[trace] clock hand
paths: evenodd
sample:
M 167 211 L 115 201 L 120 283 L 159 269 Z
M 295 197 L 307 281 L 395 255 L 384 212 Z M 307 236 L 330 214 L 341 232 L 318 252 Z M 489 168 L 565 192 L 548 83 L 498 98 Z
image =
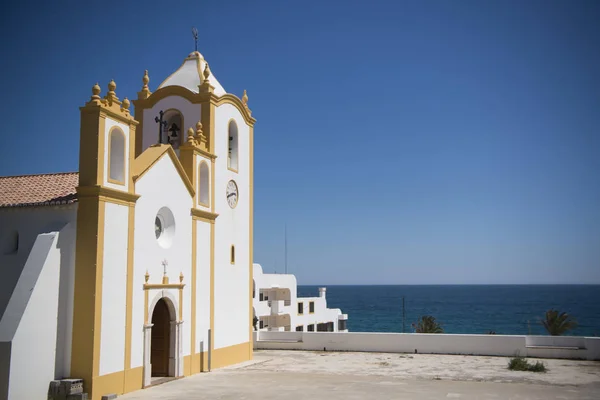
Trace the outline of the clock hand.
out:
M 231 194 L 227 195 L 227 199 L 228 198 L 232 196 L 235 196 L 235 193 L 229 193 Z

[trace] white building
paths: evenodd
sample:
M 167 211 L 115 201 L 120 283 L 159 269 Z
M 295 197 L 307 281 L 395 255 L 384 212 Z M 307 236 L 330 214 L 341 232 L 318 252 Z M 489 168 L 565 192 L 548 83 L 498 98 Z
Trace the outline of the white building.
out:
M 348 316 L 342 313 L 340 309 L 327 309 L 326 288 L 319 288 L 319 297 L 298 297 L 296 276 L 289 274 L 264 274 L 261 265 L 255 263 L 253 269 L 254 282 L 253 299 L 256 330 L 282 331 L 333 332 L 347 332 L 346 323 Z
M 208 370 L 209 357 L 212 369 L 252 359 L 253 177 L 253 119 L 245 92 L 241 99 L 226 92 L 213 75 L 201 53 L 193 51 L 173 74 L 151 93 L 147 70 L 135 103 L 135 116 L 130 115 L 130 100 L 117 98 L 115 82 L 110 82 L 104 98 L 98 85 L 93 85 L 91 98 L 81 108 L 80 155 L 79 172 L 0 178 L 0 264 L 3 276 L 0 282 L 0 399 L 28 400 L 46 398 L 51 380 L 69 378 L 83 378 L 85 392 L 94 400 L 108 394 L 129 392 L 149 386 L 158 378 L 181 377 Z

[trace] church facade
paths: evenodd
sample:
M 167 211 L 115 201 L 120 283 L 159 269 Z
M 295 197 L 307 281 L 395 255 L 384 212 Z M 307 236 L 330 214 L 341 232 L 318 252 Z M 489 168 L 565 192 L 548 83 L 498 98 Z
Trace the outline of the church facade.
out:
M 241 99 L 226 92 L 214 76 L 203 56 L 197 50 L 189 55 L 180 67 L 152 93 L 147 70 L 142 79 L 142 87 L 135 100 L 135 117 L 130 112 L 130 100 L 118 98 L 113 80 L 104 96 L 96 83 L 90 99 L 81 108 L 79 173 L 54 174 L 0 178 L 0 216 L 1 264 L 12 271 L 2 285 L 0 302 L 0 398 L 25 399 L 45 397 L 50 381 L 69 377 L 83 379 L 84 389 L 93 400 L 109 394 L 122 394 L 147 387 L 162 379 L 182 377 L 252 359 L 253 304 L 253 119 L 245 92 Z

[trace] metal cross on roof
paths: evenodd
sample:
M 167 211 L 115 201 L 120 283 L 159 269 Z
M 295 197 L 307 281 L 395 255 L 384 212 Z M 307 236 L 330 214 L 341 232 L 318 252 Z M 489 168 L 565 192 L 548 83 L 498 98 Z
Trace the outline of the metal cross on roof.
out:
M 162 262 L 163 268 L 163 272 L 165 276 L 167 274 L 167 270 L 168 262 L 165 258 Z
M 195 44 L 195 51 L 198 51 L 197 45 L 198 41 L 198 29 L 197 31 L 196 27 L 192 27 L 192 33 L 194 38 Z

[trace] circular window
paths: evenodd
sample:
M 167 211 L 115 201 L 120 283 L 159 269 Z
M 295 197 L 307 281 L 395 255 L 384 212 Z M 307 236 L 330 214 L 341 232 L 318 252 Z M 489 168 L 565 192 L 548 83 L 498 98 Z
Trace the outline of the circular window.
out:
M 159 245 L 164 248 L 169 248 L 173 242 L 173 238 L 175 234 L 175 222 L 174 217 L 170 209 L 166 207 L 162 207 L 158 212 L 155 218 L 155 236 Z
M 163 232 L 163 226 L 161 218 L 157 215 L 155 219 L 155 231 L 156 239 L 159 239 Z

